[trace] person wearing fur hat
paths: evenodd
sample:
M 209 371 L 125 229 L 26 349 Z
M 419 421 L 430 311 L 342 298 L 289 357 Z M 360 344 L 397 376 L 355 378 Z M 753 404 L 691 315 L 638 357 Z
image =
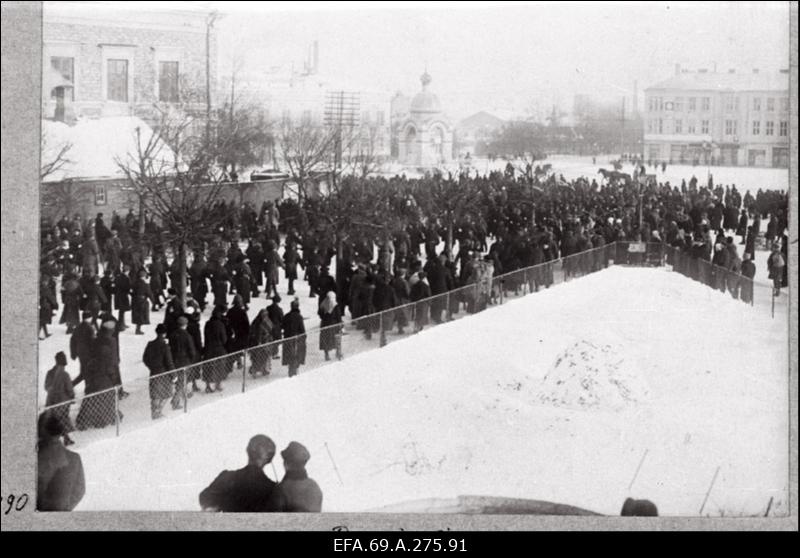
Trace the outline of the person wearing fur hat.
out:
M 154 420 L 163 416 L 162 412 L 165 403 L 172 395 L 172 385 L 175 374 L 166 374 L 175 368 L 171 351 L 166 339 L 166 327 L 159 323 L 156 327 L 156 338 L 147 344 L 142 357 L 143 362 L 150 372 L 149 391 L 151 403 L 151 418 Z
M 321 513 L 323 497 L 321 489 L 317 483 L 307 475 L 306 465 L 310 458 L 310 454 L 306 447 L 293 440 L 281 453 L 286 474 L 276 487 L 272 497 L 272 508 L 277 512 Z
M 169 337 L 178 327 L 177 320 L 183 313 L 183 308 L 175 290 L 171 288 L 168 291 L 168 299 L 165 305 L 164 316 L 163 322 L 167 330 L 167 336 Z
M 172 353 L 173 361 L 176 369 L 181 368 L 189 367 L 195 363 L 198 359 L 199 354 L 192 337 L 187 330 L 189 322 L 187 316 L 180 316 L 177 320 L 177 329 L 168 335 L 170 349 Z M 186 381 L 190 372 L 178 370 L 177 374 L 176 383 L 176 390 L 172 399 L 172 405 L 173 409 L 179 409 L 183 404 L 183 398 L 191 397 L 192 393 L 186 391 Z
M 62 352 L 58 352 L 55 356 L 56 365 L 48 371 L 45 377 L 44 386 L 47 393 L 46 402 L 46 407 L 54 407 L 47 411 L 57 418 L 62 428 L 65 446 L 75 443 L 69 436 L 69 432 L 75 431 L 69 415 L 69 409 L 72 401 L 75 397 L 72 381 L 69 374 L 65 369 L 67 362 L 66 355 Z
M 264 473 L 263 468 L 272 461 L 276 450 L 274 442 L 267 436 L 259 434 L 249 440 L 247 447 L 248 464 L 243 468 L 235 471 L 226 470 L 220 473 L 209 486 L 199 494 L 199 503 L 202 510 L 212 512 L 264 512 L 275 511 L 272 502 L 276 484 Z

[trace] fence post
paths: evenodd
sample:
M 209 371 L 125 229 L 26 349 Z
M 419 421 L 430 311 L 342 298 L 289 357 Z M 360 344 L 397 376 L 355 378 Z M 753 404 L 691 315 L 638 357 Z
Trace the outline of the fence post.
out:
M 243 353 L 242 358 L 242 393 L 246 392 L 246 383 L 247 363 L 249 354 L 248 349 L 245 349 L 241 352 Z
M 776 299 L 775 292 L 775 288 L 773 287 L 772 291 L 771 310 L 771 317 L 774 318 L 775 302 L 775 297 Z
M 499 282 L 500 300 L 500 304 L 501 306 L 504 302 L 505 288 L 505 280 L 504 278 L 500 278 Z
M 116 436 L 118 437 L 120 434 L 120 426 L 119 403 L 119 397 L 118 388 L 113 389 L 114 393 L 115 409 L 114 407 L 115 418 Z
M 186 368 L 181 369 L 182 377 L 182 385 L 183 395 L 184 409 L 184 413 L 188 413 L 188 406 L 187 383 L 187 377 Z
M 379 314 L 379 347 L 384 347 L 387 343 L 385 328 L 384 324 L 384 320 L 386 312 L 382 310 Z

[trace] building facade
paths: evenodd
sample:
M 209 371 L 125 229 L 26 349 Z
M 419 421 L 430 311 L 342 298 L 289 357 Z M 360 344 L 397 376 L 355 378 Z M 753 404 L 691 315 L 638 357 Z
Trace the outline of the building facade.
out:
M 645 89 L 645 114 L 644 157 L 645 161 L 709 165 L 772 167 L 788 167 L 789 153 L 789 72 L 762 73 L 757 70 L 744 74 L 732 70 L 725 74 L 705 71 L 688 72 L 677 67 L 675 76 Z
M 202 11 L 169 9 L 149 11 L 145 9 L 121 9 L 108 2 L 45 2 L 43 9 L 43 66 L 44 74 L 42 97 L 44 118 L 60 118 L 65 111 L 65 118 L 100 118 L 108 116 L 137 116 L 150 123 L 154 122 L 154 104 L 180 104 L 187 108 L 202 110 L 206 107 L 207 69 L 211 92 L 215 88 L 216 77 L 217 41 L 211 15 Z

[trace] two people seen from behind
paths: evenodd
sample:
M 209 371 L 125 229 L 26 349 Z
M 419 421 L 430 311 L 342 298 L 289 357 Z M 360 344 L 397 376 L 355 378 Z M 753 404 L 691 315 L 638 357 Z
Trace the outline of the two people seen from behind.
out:
M 199 495 L 200 506 L 205 511 L 234 512 L 321 512 L 322 494 L 320 487 L 314 480 L 308 477 L 305 466 L 310 458 L 309 452 L 302 444 L 293 441 L 281 453 L 286 473 L 279 483 L 272 481 L 264 472 L 264 467 L 272 462 L 276 452 L 276 446 L 269 437 L 259 434 L 250 439 L 246 450 L 249 461 L 244 468 L 233 471 L 225 470 L 205 489 Z

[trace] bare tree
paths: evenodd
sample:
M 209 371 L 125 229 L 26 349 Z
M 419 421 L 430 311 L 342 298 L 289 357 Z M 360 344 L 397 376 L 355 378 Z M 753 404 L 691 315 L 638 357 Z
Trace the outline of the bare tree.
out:
M 332 171 L 332 161 L 339 132 L 335 127 L 325 127 L 306 120 L 296 122 L 286 119 L 281 123 L 278 137 L 278 141 L 281 157 L 296 186 L 296 194 L 301 203 L 309 197 L 309 187 L 316 174 Z
M 380 157 L 378 146 L 381 130 L 377 124 L 368 123 L 361 126 L 356 134 L 349 143 L 344 157 L 346 169 L 355 176 L 366 177 L 380 168 Z
M 452 251 L 454 240 L 454 229 L 460 223 L 468 219 L 481 220 L 483 213 L 483 193 L 475 182 L 467 177 L 463 177 L 459 180 L 448 178 L 435 177 L 435 178 L 419 182 L 416 187 L 415 196 L 426 218 L 432 222 L 438 221 L 446 230 L 446 246 L 448 251 Z
M 40 182 L 41 204 L 42 208 L 51 209 L 57 212 L 62 212 L 67 215 L 73 215 L 74 209 L 89 199 L 88 191 L 70 179 L 65 179 L 47 182 L 47 179 L 52 177 L 66 166 L 72 162 L 68 156 L 74 146 L 68 141 L 54 146 L 51 139 L 43 130 L 41 138 L 41 151 Z
M 194 119 L 184 113 L 177 112 L 163 113 L 158 132 L 147 135 L 140 128 L 135 131 L 136 151 L 116 160 L 118 166 L 141 201 L 140 216 L 145 207 L 161 222 L 165 241 L 176 246 L 179 265 L 178 295 L 185 304 L 188 248 L 199 246 L 213 235 L 220 225 L 231 216 L 217 207 L 217 202 L 221 200 L 222 174 L 216 167 L 214 153 L 203 136 L 192 135 L 192 130 L 197 130 Z

